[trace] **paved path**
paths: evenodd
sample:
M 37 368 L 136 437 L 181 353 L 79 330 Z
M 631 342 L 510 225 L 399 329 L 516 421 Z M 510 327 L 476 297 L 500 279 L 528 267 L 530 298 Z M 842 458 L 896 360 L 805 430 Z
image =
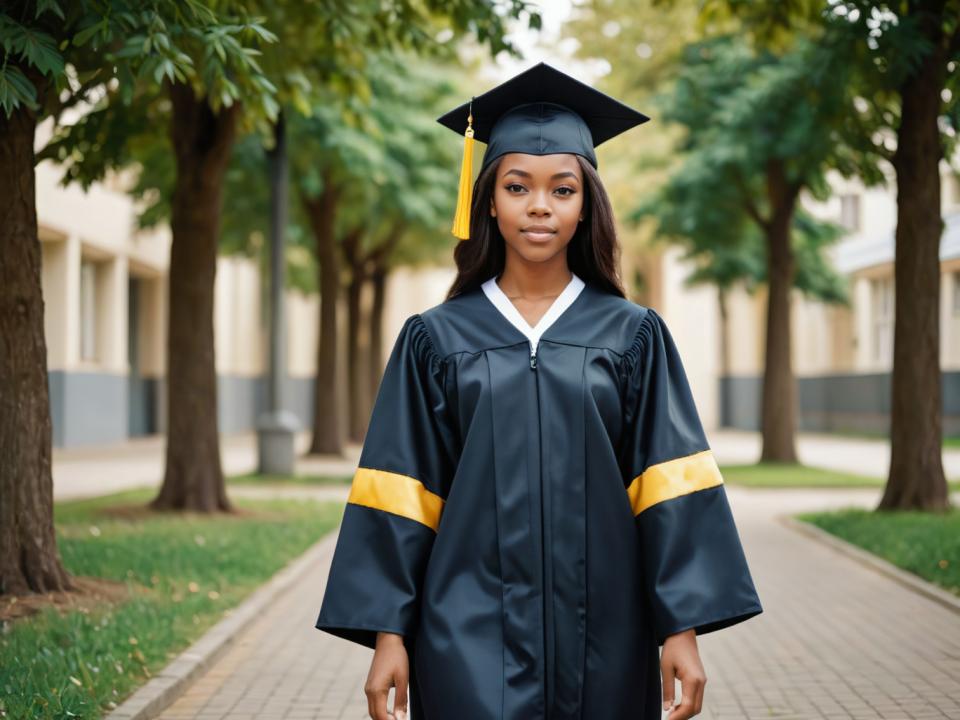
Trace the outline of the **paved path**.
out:
M 729 487 L 729 493 L 765 612 L 746 623 L 700 637 L 699 643 L 709 681 L 702 718 L 731 720 L 779 718 L 783 720 L 852 719 L 960 718 L 960 616 L 863 565 L 780 524 L 777 514 L 819 508 L 850 506 L 873 507 L 879 499 L 879 490 L 764 490 Z M 302 720 L 309 718 L 364 720 L 367 716 L 363 688 L 372 652 L 313 629 L 327 573 L 329 554 L 319 561 L 307 580 L 275 604 L 213 668 L 160 717 L 165 719 Z M 323 497 L 330 498 L 332 491 L 324 488 Z
M 164 440 L 158 437 L 133 440 L 116 446 L 84 448 L 56 449 L 53 456 L 54 494 L 56 500 L 94 496 L 136 487 L 159 487 L 163 474 Z M 880 477 L 886 477 L 889 461 L 889 444 L 885 441 L 851 439 L 805 433 L 798 436 L 797 446 L 801 460 L 809 465 Z M 760 455 L 760 439 L 758 433 L 715 429 L 707 434 L 720 463 L 754 463 Z M 224 436 L 221 447 L 223 468 L 228 475 L 252 472 L 256 466 L 256 438 L 253 433 Z M 305 474 L 353 475 L 361 446 L 352 443 L 346 447 L 344 457 L 301 458 L 297 463 L 297 472 Z M 951 448 L 943 452 L 944 469 L 949 479 L 960 478 L 960 448 Z M 297 436 L 297 451 L 304 452 L 309 444 L 308 432 Z
M 56 501 L 95 496 L 132 488 L 147 487 L 159 488 L 163 477 L 165 444 L 162 437 L 150 437 L 128 441 L 119 445 L 82 448 L 55 449 L 53 455 L 54 496 Z M 256 435 L 247 433 L 221 436 L 221 461 L 226 475 L 246 474 L 253 471 L 257 466 Z M 351 445 L 346 448 L 344 457 L 302 457 L 297 461 L 296 472 L 302 474 L 352 475 L 359 455 L 360 446 Z M 295 445 L 301 454 L 309 447 L 309 433 L 299 433 Z
M 851 438 L 826 434 L 802 433 L 797 435 L 796 447 L 799 458 L 802 463 L 810 466 L 881 478 L 886 478 L 889 469 L 890 447 L 887 440 Z M 706 433 L 720 464 L 751 464 L 757 462 L 761 451 L 761 438 L 759 433 L 733 430 L 716 430 Z M 948 479 L 960 479 L 960 448 L 951 447 L 942 452 L 944 471 Z
M 960 615 L 776 521 L 777 514 L 848 505 L 874 508 L 881 489 L 772 490 L 732 487 L 728 490 L 765 613 L 741 625 L 701 637 L 699 643 L 709 680 L 702 719 L 778 718 L 782 720 L 853 719 L 960 718 Z M 328 569 L 328 553 L 294 591 L 280 598 L 184 696 L 163 714 L 163 718 L 258 720 L 363 719 L 368 717 L 362 689 L 372 652 L 313 629 Z M 111 449 L 59 450 L 54 456 L 56 498 L 87 496 L 129 487 L 158 485 L 162 472 L 163 441 L 151 438 Z M 797 440 L 801 459 L 808 464 L 882 477 L 887 472 L 888 444 L 804 434 Z M 711 445 L 721 463 L 754 462 L 759 454 L 759 438 L 755 433 L 710 432 Z M 224 438 L 223 458 L 227 473 L 249 472 L 255 465 L 255 437 L 249 435 Z M 300 473 L 353 474 L 360 447 L 350 446 L 346 458 L 304 459 L 297 464 Z M 347 487 L 303 487 L 282 490 L 289 496 L 344 500 Z M 960 449 L 944 452 L 944 466 L 949 477 L 960 477 Z M 235 485 L 230 494 L 256 497 L 281 491 Z

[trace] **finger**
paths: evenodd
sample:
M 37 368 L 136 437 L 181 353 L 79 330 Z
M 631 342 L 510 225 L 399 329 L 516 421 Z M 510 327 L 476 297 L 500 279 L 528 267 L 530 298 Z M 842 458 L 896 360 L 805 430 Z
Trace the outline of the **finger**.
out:
M 373 693 L 373 698 L 374 711 L 372 716 L 373 720 L 389 720 L 387 710 L 388 690 L 378 690 Z
M 693 696 L 689 695 L 682 695 L 680 703 L 674 709 L 667 718 L 667 720 L 688 720 L 694 715 L 694 703 Z
M 399 710 L 407 711 L 408 697 L 408 678 L 406 673 L 398 672 L 395 677 L 395 687 L 394 714 Z
M 674 700 L 674 670 L 672 664 L 668 663 L 662 663 L 661 666 L 663 694 L 663 710 L 669 710 L 673 704 Z
M 695 706 L 695 713 L 700 714 L 702 711 L 703 701 L 705 689 L 706 678 L 702 678 L 696 687 L 694 700 Z

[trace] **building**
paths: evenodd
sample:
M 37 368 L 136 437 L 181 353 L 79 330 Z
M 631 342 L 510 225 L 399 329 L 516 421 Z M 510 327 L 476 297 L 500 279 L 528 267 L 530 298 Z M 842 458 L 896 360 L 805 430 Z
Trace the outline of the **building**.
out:
M 60 187 L 60 170 L 46 161 L 37 167 L 37 205 L 43 253 L 43 283 L 54 442 L 57 447 L 111 443 L 163 431 L 167 280 L 170 237 L 167 228 L 145 233 L 136 229 L 134 201 L 123 192 L 123 178 L 116 175 L 84 192 L 77 186 Z M 894 183 L 885 188 L 867 188 L 838 176 L 831 179 L 836 194 L 825 204 L 802 198 L 803 205 L 816 216 L 841 222 L 850 232 L 832 251 L 834 266 L 850 280 L 850 307 L 835 307 L 808 300 L 795 290 L 793 297 L 793 366 L 799 385 L 801 431 L 885 433 L 889 423 L 893 323 Z M 651 255 L 627 258 L 643 274 L 647 286 L 637 300 L 654 306 L 665 318 L 679 347 L 704 426 L 758 430 L 764 354 L 765 293 L 734 290 L 728 298 L 728 328 L 721 328 L 715 288 L 686 286 L 689 269 L 675 247 Z M 220 430 L 225 433 L 251 431 L 265 405 L 267 348 L 265 287 L 253 260 L 225 255 L 218 260 L 215 308 L 215 330 Z M 946 224 L 941 246 L 941 350 L 945 435 L 960 435 L 960 180 L 943 164 L 943 212 Z M 316 297 L 287 291 L 287 372 L 285 404 L 307 428 L 311 424 L 319 303 Z M 450 267 L 396 271 L 389 282 L 385 321 L 385 353 L 406 317 L 441 301 L 455 274 Z M 729 338 L 729 368 L 721 366 L 721 333 Z M 339 308 L 341 332 L 345 332 L 344 308 Z
M 116 443 L 128 438 L 161 433 L 165 427 L 164 384 L 166 345 L 167 281 L 170 239 L 168 228 L 147 232 L 136 230 L 136 209 L 131 198 L 122 191 L 123 178 L 115 175 L 84 192 L 79 186 L 60 187 L 62 172 L 48 161 L 37 166 L 37 201 L 39 234 L 42 245 L 42 272 L 53 438 L 55 447 Z M 219 426 L 224 433 L 251 430 L 265 404 L 266 334 L 265 289 L 253 260 L 225 255 L 218 260 L 215 306 L 216 363 L 218 376 Z M 287 407 L 295 412 L 305 428 L 311 422 L 318 314 L 318 299 L 291 290 L 287 295 Z
M 850 307 L 829 306 L 807 299 L 796 290 L 792 297 L 793 368 L 798 380 L 800 413 L 797 425 L 801 431 L 885 434 L 889 431 L 894 319 L 894 234 L 896 222 L 895 180 L 891 177 L 888 187 L 864 188 L 858 181 L 832 176 L 833 197 L 824 204 L 803 199 L 804 207 L 819 218 L 832 220 L 847 228 L 848 233 L 831 251 L 833 265 L 849 282 Z M 718 425 L 751 430 L 759 429 L 764 351 L 765 295 L 759 291 L 754 297 L 739 289 L 730 299 L 731 368 L 718 374 Z M 960 436 L 960 180 L 944 163 L 942 169 L 942 214 L 946 223 L 940 246 L 940 358 L 943 375 L 943 415 L 945 435 Z

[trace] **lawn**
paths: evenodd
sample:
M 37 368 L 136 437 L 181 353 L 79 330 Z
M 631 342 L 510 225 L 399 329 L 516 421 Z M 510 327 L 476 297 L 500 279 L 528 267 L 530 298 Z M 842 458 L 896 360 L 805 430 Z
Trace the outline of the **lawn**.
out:
M 889 441 L 889 433 L 872 433 L 854 432 L 830 431 L 829 435 L 846 438 L 870 440 Z M 942 439 L 942 447 L 945 449 L 953 449 L 960 448 L 960 436 L 944 436 Z
M 35 615 L 3 623 L 0 639 L 0 717 L 27 718 L 101 718 L 272 575 L 338 524 L 344 505 L 298 500 L 236 500 L 239 515 L 206 516 L 148 512 L 143 506 L 154 492 L 140 489 L 90 500 L 59 503 L 54 507 L 58 541 L 65 567 L 88 587 L 96 587 L 100 594 L 61 611 L 48 606 Z
M 836 511 L 796 514 L 797 519 L 809 522 L 949 591 L 960 596 L 960 508 L 944 514 L 909 512 L 872 511 L 861 509 L 844 509 Z
M 760 463 L 747 465 L 724 465 L 720 467 L 725 483 L 752 487 L 789 488 L 803 487 L 816 488 L 882 487 L 887 479 L 847 473 L 796 464 Z M 960 490 L 960 479 L 955 479 L 948 482 L 950 490 Z
M 227 479 L 227 484 L 248 485 L 297 486 L 308 486 L 327 485 L 338 486 L 349 485 L 352 480 L 352 475 L 337 476 L 319 475 L 274 475 L 254 473 L 232 476 Z

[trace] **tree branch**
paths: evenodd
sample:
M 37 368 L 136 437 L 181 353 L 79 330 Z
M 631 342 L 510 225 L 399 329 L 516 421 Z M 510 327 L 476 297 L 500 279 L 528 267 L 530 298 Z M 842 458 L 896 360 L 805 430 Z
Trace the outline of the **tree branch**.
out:
M 752 196 L 748 189 L 739 169 L 735 169 L 733 175 L 736 184 L 741 193 L 743 205 L 749 216 L 763 229 L 767 228 L 770 221 L 763 217 L 753 200 Z

